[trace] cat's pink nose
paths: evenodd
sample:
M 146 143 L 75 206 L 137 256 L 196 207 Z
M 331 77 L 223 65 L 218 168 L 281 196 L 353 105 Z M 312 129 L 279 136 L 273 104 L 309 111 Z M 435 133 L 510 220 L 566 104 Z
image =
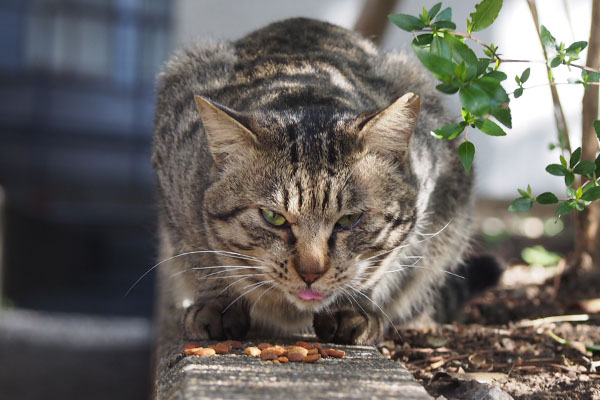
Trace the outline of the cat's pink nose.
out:
M 306 284 L 309 285 L 316 281 L 319 277 L 323 275 L 323 273 L 303 273 L 299 271 L 298 273 L 299 275 Z

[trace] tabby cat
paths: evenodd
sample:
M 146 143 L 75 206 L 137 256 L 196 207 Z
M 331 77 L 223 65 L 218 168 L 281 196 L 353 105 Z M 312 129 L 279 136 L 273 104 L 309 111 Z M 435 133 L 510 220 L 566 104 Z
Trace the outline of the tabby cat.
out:
M 471 239 L 472 176 L 465 174 L 456 155 L 455 142 L 435 140 L 429 131 L 449 122 L 427 74 L 404 54 L 378 52 L 372 43 L 353 32 L 321 21 L 299 18 L 277 22 L 233 42 L 207 43 L 175 53 L 160 75 L 155 124 L 153 163 L 157 174 L 160 200 L 160 258 L 170 260 L 161 266 L 163 283 L 181 310 L 185 335 L 191 339 L 243 337 L 250 328 L 276 336 L 314 329 L 320 339 L 348 343 L 373 343 L 394 325 L 431 323 L 433 315 L 444 320 L 443 285 L 461 265 Z M 462 266 L 466 274 L 482 260 Z

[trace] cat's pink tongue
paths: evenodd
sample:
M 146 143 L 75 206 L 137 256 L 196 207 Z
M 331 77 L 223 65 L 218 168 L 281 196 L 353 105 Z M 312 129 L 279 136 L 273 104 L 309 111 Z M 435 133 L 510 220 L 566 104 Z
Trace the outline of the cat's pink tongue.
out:
M 300 298 L 304 300 L 321 300 L 325 297 L 324 296 L 316 292 L 315 292 L 310 289 L 305 289 L 307 290 L 300 291 L 297 293 Z

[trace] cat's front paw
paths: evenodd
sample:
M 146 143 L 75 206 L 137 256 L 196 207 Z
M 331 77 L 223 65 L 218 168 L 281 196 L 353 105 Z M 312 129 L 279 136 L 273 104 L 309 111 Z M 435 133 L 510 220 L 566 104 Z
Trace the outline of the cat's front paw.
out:
M 231 339 L 242 339 L 248 332 L 250 325 L 250 318 L 246 309 L 241 305 L 237 306 L 233 306 L 224 311 L 224 307 L 220 304 L 216 303 L 209 303 L 207 304 L 195 304 L 189 307 L 186 311 L 183 318 L 183 328 L 186 339 L 192 340 Z
M 316 335 L 323 341 L 345 344 L 372 344 L 382 339 L 384 333 L 385 325 L 382 319 L 377 314 L 365 314 L 352 309 L 345 309 L 333 312 L 325 312 L 315 315 L 313 323 Z

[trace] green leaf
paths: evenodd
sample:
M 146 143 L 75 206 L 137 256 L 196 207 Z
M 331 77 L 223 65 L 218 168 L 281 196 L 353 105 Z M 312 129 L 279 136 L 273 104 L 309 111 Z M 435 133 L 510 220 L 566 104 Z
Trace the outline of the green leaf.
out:
M 474 145 L 470 142 L 465 140 L 458 148 L 458 154 L 461 162 L 467 173 L 469 173 L 471 168 L 475 153 L 475 149 Z
M 493 78 L 483 77 L 475 81 L 474 83 L 480 86 L 483 90 L 487 92 L 495 102 L 495 104 L 492 104 L 491 107 L 499 107 L 510 102 L 509 98 L 506 92 L 498 80 Z
M 568 188 L 567 189 L 567 194 L 568 198 L 570 198 L 574 199 L 578 196 L 576 196 L 576 192 L 574 188 L 570 187 Z
M 560 55 L 558 55 L 551 59 L 549 64 L 551 68 L 554 68 L 558 66 L 562 63 L 562 60 Z
M 580 175 L 584 175 L 589 177 L 592 178 L 596 168 L 596 166 L 593 161 L 586 160 L 582 160 L 573 170 L 573 172 Z
M 590 187 L 581 197 L 582 200 L 587 201 L 595 201 L 600 199 L 600 187 L 598 186 L 593 186 L 595 187 Z
M 429 9 L 428 13 L 430 18 L 431 19 L 435 17 L 440 10 L 442 5 L 442 3 L 440 2 L 438 3 L 437 3 Z
M 433 39 L 433 34 L 427 33 L 425 34 L 420 34 L 414 39 L 417 46 L 423 47 L 431 44 Z
M 566 168 L 559 164 L 551 164 L 547 166 L 545 170 L 552 175 L 559 176 L 564 176 L 569 172 Z
M 431 53 L 427 50 L 419 47 L 413 39 L 412 46 L 415 53 L 425 68 L 432 72 L 435 77 L 443 81 L 450 81 L 454 76 L 454 69 L 457 65 L 447 59 Z
M 561 153 L 560 157 L 560 161 L 561 165 L 565 168 L 568 168 L 568 165 L 566 160 L 564 156 Z
M 451 33 L 444 33 L 444 39 L 448 45 L 452 50 L 452 59 L 457 63 L 464 61 L 468 66 L 477 64 L 478 59 L 475 53 L 468 46 L 458 39 Z
M 505 136 L 506 134 L 502 128 L 488 118 L 489 119 L 479 119 L 475 121 L 475 125 L 483 132 L 491 136 Z
M 529 198 L 530 196 L 528 192 L 524 190 L 521 189 L 517 189 L 517 190 L 522 197 L 524 197 Z
M 570 186 L 574 183 L 575 179 L 575 177 L 573 173 L 571 172 L 567 172 L 565 175 L 564 179 L 566 186 Z
M 552 35 L 543 24 L 541 27 L 541 36 L 542 42 L 544 46 L 547 50 L 555 51 L 556 41 L 554 37 Z
M 600 177 L 600 153 L 595 160 L 596 168 L 596 172 L 595 170 L 596 177 Z
M 576 202 L 574 200 L 570 200 L 562 203 L 557 207 L 556 213 L 558 216 L 565 215 L 566 215 L 570 213 L 574 210 L 576 206 Z
M 502 7 L 502 0 L 484 0 L 475 6 L 476 11 L 470 14 L 471 20 L 471 25 L 469 33 L 473 31 L 480 31 L 486 28 L 492 24 L 497 17 Z
M 584 71 L 582 71 L 582 77 L 585 79 L 586 76 L 587 78 L 586 82 L 596 82 L 600 81 L 600 73 Z
M 388 19 L 397 26 L 402 29 L 409 32 L 422 29 L 426 26 L 420 19 L 411 15 L 403 14 L 388 14 Z
M 545 192 L 536 197 L 536 201 L 540 204 L 553 204 L 558 202 L 558 199 L 556 195 L 550 192 Z
M 536 246 L 524 248 L 521 253 L 521 256 L 525 262 L 530 265 L 555 266 L 558 264 L 562 257 L 557 253 L 551 252 L 546 249 L 540 245 L 536 245 Z
M 460 89 L 459 97 L 464 108 L 476 116 L 482 116 L 489 114 L 502 107 L 502 105 L 509 102 L 508 96 L 498 80 L 491 78 L 483 77 L 473 81 L 470 85 L 465 86 Z
M 459 96 L 462 106 L 473 114 L 478 116 L 482 116 L 490 113 L 490 96 L 482 89 L 479 86 L 471 84 L 461 88 L 459 92 Z
M 582 151 L 581 147 L 578 147 L 571 155 L 570 160 L 569 167 L 572 168 L 579 162 L 581 157 Z
M 457 85 L 453 83 L 444 83 L 436 85 L 436 89 L 444 93 L 448 94 L 452 94 L 456 93 L 459 89 L 460 87 Z
M 452 11 L 450 7 L 448 7 L 438 14 L 436 21 L 451 21 L 452 17 Z
M 483 75 L 490 64 L 492 60 L 488 58 L 482 58 L 478 60 L 476 64 L 477 68 L 477 75 Z
M 596 120 L 592 122 L 597 136 L 599 141 L 600 139 L 600 120 Z
M 493 116 L 501 123 L 508 128 L 512 128 L 512 121 L 510 108 L 501 108 L 496 110 L 492 110 L 492 116 Z
M 531 209 L 534 203 L 533 200 L 527 197 L 522 197 L 514 200 L 510 205 L 508 209 L 508 210 L 512 212 L 527 211 Z
M 495 70 L 497 71 L 492 71 L 486 74 L 485 76 L 488 77 L 495 79 L 499 81 L 503 81 L 507 79 L 507 75 L 503 72 L 499 71 Z
M 434 36 L 431 44 L 430 51 L 431 53 L 449 60 L 452 59 L 452 51 L 450 47 L 444 38 L 440 36 Z
M 467 125 L 467 123 L 463 121 L 459 123 L 448 124 L 437 129 L 432 131 L 431 134 L 435 137 L 439 139 L 446 139 L 450 140 L 455 138 L 462 133 Z
M 456 29 L 456 24 L 450 21 L 437 21 L 431 24 L 431 26 L 435 29 L 437 30 L 442 29 L 448 29 L 452 30 Z
M 520 88 L 515 89 L 514 93 L 514 97 L 517 98 L 519 98 L 523 93 L 523 88 L 519 87 Z
M 520 77 L 520 79 L 521 83 L 525 83 L 528 79 L 530 75 L 530 69 L 528 66 L 528 68 L 524 70 Z
M 568 56 L 573 57 L 577 57 L 582 50 L 586 48 L 588 43 L 585 41 L 578 41 L 573 43 L 565 50 L 565 54 Z
M 455 68 L 455 74 L 457 78 L 460 82 L 464 82 L 466 78 L 466 65 L 463 60 L 463 62 L 460 62 Z

